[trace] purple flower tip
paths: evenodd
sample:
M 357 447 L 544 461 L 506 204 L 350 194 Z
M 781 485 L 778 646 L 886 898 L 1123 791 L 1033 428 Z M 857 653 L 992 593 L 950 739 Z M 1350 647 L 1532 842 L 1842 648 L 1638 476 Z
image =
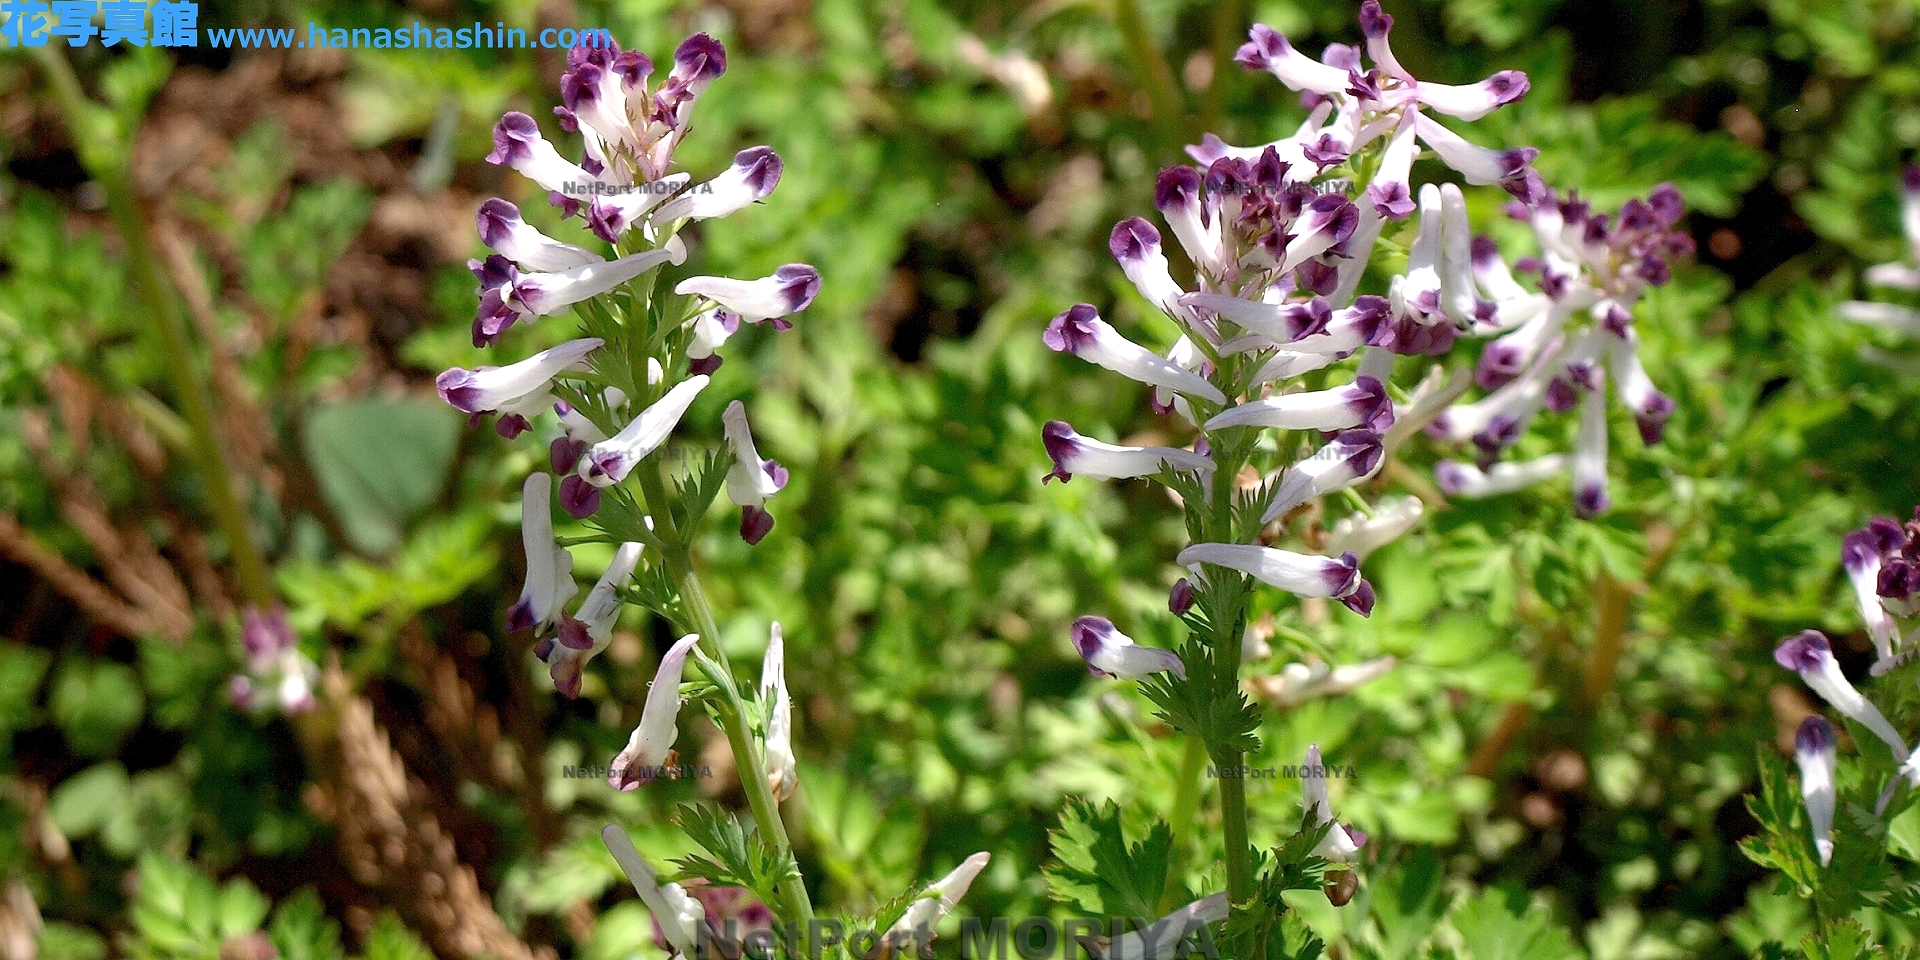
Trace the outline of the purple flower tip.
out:
M 750 505 L 743 507 L 740 528 L 740 533 L 743 540 L 750 545 L 757 545 L 774 528 L 775 522 L 771 514 L 762 507 Z
M 1093 344 L 1097 334 L 1095 325 L 1100 319 L 1096 309 L 1090 304 L 1080 303 L 1057 315 L 1049 324 L 1043 335 L 1043 343 L 1056 352 L 1077 353 Z
M 1182 577 L 1174 584 L 1169 594 L 1169 610 L 1177 616 L 1183 615 L 1192 608 L 1196 600 L 1195 593 L 1189 579 Z
M 1117 630 L 1109 618 L 1087 615 L 1076 619 L 1070 627 L 1070 637 L 1079 655 L 1089 662 L 1089 670 L 1096 678 L 1110 675 L 1091 665 L 1092 659 L 1107 647 Z
M 1361 6 L 1359 13 L 1359 21 L 1363 35 L 1369 39 L 1381 39 L 1387 36 L 1394 22 L 1394 18 L 1383 11 L 1378 0 L 1367 0 Z
M 495 430 L 502 437 L 509 440 L 514 439 L 522 433 L 531 428 L 531 424 L 523 415 L 515 413 L 502 416 L 496 421 Z
M 1805 754 L 1822 753 L 1834 747 L 1837 742 L 1836 732 L 1832 724 L 1822 716 L 1815 714 L 1804 718 L 1796 733 L 1796 749 L 1798 753 Z
M 777 269 L 774 274 L 782 294 L 787 300 L 789 314 L 805 310 L 817 296 L 821 287 L 821 279 L 817 270 L 809 264 L 787 264 Z
M 674 55 L 674 76 L 685 83 L 700 83 L 709 82 L 723 74 L 727 67 L 727 55 L 724 45 L 707 33 L 701 32 L 688 37 L 677 48 Z
M 519 111 L 510 111 L 503 116 L 493 129 L 494 148 L 485 159 L 491 164 L 509 166 L 530 155 L 528 144 L 540 137 L 538 126 L 532 117 Z
M 1806 630 L 1781 644 L 1776 650 L 1774 656 L 1777 663 L 1784 668 L 1798 672 L 1805 672 L 1817 669 L 1832 656 L 1829 640 L 1824 634 L 1816 630 Z
M 1526 73 L 1515 70 L 1503 70 L 1485 80 L 1487 89 L 1492 94 L 1498 104 L 1505 105 L 1519 100 L 1525 96 L 1531 87 Z
M 1590 519 L 1605 513 L 1610 506 L 1610 497 L 1605 487 L 1598 484 L 1580 485 L 1575 494 L 1575 504 L 1576 514 L 1583 519 Z
M 478 409 L 480 391 L 471 385 L 475 376 L 469 371 L 462 368 L 451 368 L 440 374 L 436 379 L 436 388 L 442 399 L 460 411 L 470 414 L 478 414 L 486 411 Z
M 1160 235 L 1157 229 L 1141 217 L 1130 217 L 1116 224 L 1110 235 L 1109 248 L 1115 259 L 1124 265 L 1140 262 L 1158 250 L 1160 243 Z
M 585 519 L 596 513 L 601 503 L 601 490 L 589 483 L 584 477 L 575 474 L 566 476 L 561 480 L 559 487 L 559 501 L 563 510 L 576 519 Z
M 1067 467 L 1069 461 L 1078 454 L 1079 440 L 1077 432 L 1067 422 L 1055 420 L 1045 424 L 1042 431 L 1043 444 L 1053 464 L 1053 471 L 1043 478 L 1043 485 L 1053 479 L 1060 479 L 1063 483 L 1071 480 L 1072 475 Z
M 1254 23 L 1249 32 L 1250 41 L 1239 48 L 1235 56 L 1236 63 L 1249 70 L 1264 70 L 1269 68 L 1272 59 L 1286 55 L 1290 46 L 1285 36 L 1264 24 Z
M 493 198 L 484 202 L 477 212 L 476 217 L 478 232 L 484 244 L 492 248 L 505 239 L 511 229 L 512 224 L 521 220 L 521 215 L 517 207 L 508 201 L 498 198 Z
M 1199 172 L 1191 167 L 1177 166 L 1161 170 L 1156 180 L 1154 201 L 1156 209 L 1165 212 L 1171 208 L 1193 206 L 1198 200 L 1201 184 Z
M 783 172 L 783 162 L 769 146 L 755 146 L 739 152 L 734 159 L 734 167 L 742 171 L 745 181 L 756 199 L 762 199 L 771 194 L 777 185 Z
M 1370 617 L 1376 602 L 1376 592 L 1368 580 L 1361 579 L 1356 589 L 1346 596 L 1340 598 L 1340 602 L 1349 609 L 1363 617 Z

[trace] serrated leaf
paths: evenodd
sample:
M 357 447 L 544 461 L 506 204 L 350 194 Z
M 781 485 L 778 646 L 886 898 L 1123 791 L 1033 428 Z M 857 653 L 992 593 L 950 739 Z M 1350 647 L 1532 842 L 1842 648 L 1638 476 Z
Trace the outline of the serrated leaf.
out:
M 1049 888 L 1056 897 L 1076 903 L 1091 915 L 1132 919 L 1157 917 L 1159 902 L 1166 883 L 1172 846 L 1172 833 L 1165 821 L 1155 821 L 1143 840 L 1129 845 L 1122 829 L 1120 808 L 1111 801 L 1098 808 L 1085 799 L 1069 799 L 1058 826 L 1052 833 L 1052 847 L 1057 863 L 1045 870 Z

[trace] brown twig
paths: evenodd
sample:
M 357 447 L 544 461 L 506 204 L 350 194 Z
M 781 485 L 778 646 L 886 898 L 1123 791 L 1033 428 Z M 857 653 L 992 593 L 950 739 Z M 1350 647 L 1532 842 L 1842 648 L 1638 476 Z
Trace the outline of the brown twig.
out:
M 471 868 L 460 861 L 453 838 L 441 828 L 426 795 L 426 786 L 410 775 L 374 715 L 370 701 L 350 691 L 348 677 L 335 666 L 329 668 L 323 683 L 335 738 L 322 748 L 335 755 L 322 768 L 335 772 L 333 782 L 313 788 L 309 803 L 319 815 L 335 825 L 342 855 L 356 881 L 382 894 L 440 955 L 505 960 L 553 960 L 550 948 L 534 949 L 514 936 L 496 913 Z
M 30 570 L 100 623 L 128 637 L 163 635 L 175 640 L 184 639 L 185 633 L 169 634 L 166 625 L 156 619 L 146 610 L 125 601 L 108 588 L 42 544 L 20 525 L 12 514 L 0 514 L 0 554 Z

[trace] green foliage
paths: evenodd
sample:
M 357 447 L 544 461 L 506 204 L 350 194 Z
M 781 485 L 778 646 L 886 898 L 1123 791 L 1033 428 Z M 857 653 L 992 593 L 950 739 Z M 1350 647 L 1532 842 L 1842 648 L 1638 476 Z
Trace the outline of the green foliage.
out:
M 1140 842 L 1128 843 L 1121 827 L 1122 810 L 1111 801 L 1096 807 L 1090 800 L 1070 799 L 1052 836 L 1054 856 L 1058 862 L 1047 869 L 1048 888 L 1055 897 L 1075 905 L 1090 917 L 1119 918 L 1157 917 L 1163 898 L 1173 841 L 1172 832 L 1166 822 L 1154 822 Z

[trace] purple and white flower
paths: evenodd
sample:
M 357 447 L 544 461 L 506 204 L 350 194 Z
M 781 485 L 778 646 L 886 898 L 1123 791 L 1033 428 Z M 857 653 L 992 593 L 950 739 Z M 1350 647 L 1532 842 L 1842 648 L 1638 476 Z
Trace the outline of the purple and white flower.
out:
M 1570 458 L 1564 454 L 1551 454 L 1529 461 L 1500 462 L 1484 470 L 1473 464 L 1456 461 L 1443 461 L 1435 467 L 1435 479 L 1443 494 L 1470 499 L 1480 499 L 1514 492 L 1555 477 L 1568 469 Z
M 1841 670 L 1825 635 L 1816 630 L 1807 630 L 1782 643 L 1775 651 L 1775 660 L 1780 666 L 1798 673 L 1807 686 L 1842 714 L 1866 727 L 1884 741 L 1893 752 L 1896 763 L 1905 765 L 1909 758 L 1909 748 L 1877 707 L 1854 687 Z
M 725 216 L 763 200 L 773 192 L 783 172 L 783 162 L 769 146 L 755 146 L 737 153 L 731 166 L 716 178 L 693 188 L 660 207 L 654 219 L 665 222 L 683 218 L 699 220 Z
M 792 743 L 793 722 L 791 701 L 784 672 L 784 640 L 781 625 L 776 621 L 771 625 L 769 643 L 763 659 L 759 692 L 760 700 L 767 712 L 764 742 L 764 751 L 770 790 L 776 801 L 785 801 L 798 785 L 797 763 Z
M 622 602 L 618 591 L 631 580 L 644 547 L 636 541 L 619 545 L 605 572 L 590 590 L 574 615 L 560 620 L 555 637 L 543 638 L 536 648 L 536 656 L 547 664 L 557 692 L 570 699 L 579 697 L 586 662 L 605 650 L 610 643 Z
M 1214 462 L 1204 455 L 1183 449 L 1150 446 L 1146 447 L 1114 445 L 1080 435 L 1064 421 L 1050 421 L 1043 428 L 1041 437 L 1055 469 L 1043 479 L 1043 484 L 1053 478 L 1069 482 L 1074 475 L 1086 475 L 1101 479 L 1128 479 L 1154 475 L 1167 468 L 1186 471 L 1211 471 Z
M 484 202 L 477 211 L 476 218 L 479 235 L 485 245 L 525 269 L 539 271 L 563 271 L 605 261 L 603 257 L 584 248 L 562 242 L 549 237 L 524 222 L 517 206 L 503 199 L 493 198 Z
M 700 639 L 698 634 L 689 634 L 679 639 L 663 656 L 645 701 L 640 722 L 633 731 L 625 748 L 615 757 L 610 766 L 609 783 L 618 790 L 631 791 L 660 775 L 662 769 L 676 762 L 677 717 L 680 706 L 679 688 L 687 656 Z
M 1364 426 L 1377 430 L 1385 430 L 1392 423 L 1392 403 L 1383 383 L 1374 377 L 1362 375 L 1351 384 L 1319 391 L 1274 396 L 1231 407 L 1207 421 L 1204 428 L 1210 431 L 1237 426 L 1254 426 L 1293 430 L 1335 431 Z
M 529 474 L 523 484 L 521 529 L 527 572 L 521 595 L 508 612 L 506 627 L 512 632 L 531 628 L 542 634 L 554 626 L 561 616 L 564 605 L 578 590 L 572 576 L 572 555 L 555 541 L 551 512 L 552 477 L 543 472 Z
M 496 254 L 483 261 L 469 261 L 469 266 L 481 283 L 481 298 L 472 335 L 476 346 L 490 345 L 516 321 L 531 321 L 604 293 L 664 263 L 683 263 L 686 247 L 676 240 L 660 248 L 636 253 L 615 261 L 597 261 L 561 272 L 523 273 L 504 257 Z
M 1303 768 L 1303 802 L 1320 826 L 1332 825 L 1326 835 L 1313 850 L 1314 855 L 1336 863 L 1349 863 L 1355 860 L 1358 852 L 1367 842 L 1366 834 L 1346 824 L 1336 822 L 1332 810 L 1322 756 L 1316 743 L 1308 747 Z
M 578 470 L 588 483 L 598 487 L 609 487 L 624 480 L 634 467 L 665 442 L 697 395 L 711 381 L 707 375 L 696 375 L 676 385 L 634 419 L 614 437 L 593 445 L 583 457 Z
M 1286 467 L 1275 487 L 1273 497 L 1261 518 L 1262 523 L 1270 523 L 1305 502 L 1344 489 L 1370 477 L 1383 463 L 1384 451 L 1380 435 L 1370 430 L 1356 429 L 1342 432 L 1309 457 Z
M 1831 832 L 1836 804 L 1835 776 L 1837 764 L 1836 751 L 1836 732 L 1830 722 L 1817 714 L 1806 717 L 1797 730 L 1795 758 L 1801 774 L 1801 791 L 1808 815 L 1812 838 L 1822 866 L 1830 865 L 1834 848 Z
M 1185 664 L 1173 650 L 1137 646 L 1132 638 L 1119 631 L 1111 621 L 1103 617 L 1089 615 L 1076 618 L 1069 631 L 1073 643 L 1094 677 L 1113 677 L 1121 679 L 1136 679 L 1162 672 L 1171 672 L 1182 679 L 1186 677 Z
M 1270 586 L 1302 596 L 1335 598 L 1365 617 L 1370 614 L 1374 598 L 1373 589 L 1360 573 L 1358 557 L 1350 553 L 1331 558 L 1304 554 L 1258 545 L 1214 543 L 1190 545 L 1176 557 L 1176 563 L 1198 573 L 1201 564 L 1227 568 L 1253 577 Z
M 806 264 L 788 264 L 777 269 L 772 275 L 756 280 L 746 281 L 722 277 L 698 276 L 681 281 L 675 288 L 675 294 L 701 296 L 734 315 L 749 322 L 771 321 L 776 330 L 790 329 L 791 323 L 784 318 L 808 308 L 818 294 L 821 282 L 818 271 Z
M 474 370 L 451 368 L 436 377 L 436 387 L 442 399 L 463 412 L 475 415 L 491 413 L 529 417 L 543 411 L 554 403 L 550 387 L 554 378 L 564 371 L 586 369 L 586 357 L 604 343 L 599 338 L 582 338 L 539 352 L 524 360 L 502 367 L 481 367 Z
M 722 416 L 725 436 L 735 452 L 735 464 L 730 468 L 726 477 L 726 489 L 729 499 L 743 510 L 740 530 L 743 539 L 750 544 L 758 544 L 774 526 L 774 519 L 764 508 L 765 501 L 785 487 L 789 477 L 788 471 L 775 460 L 760 458 L 748 424 L 743 404 L 736 400 L 729 404 Z
M 1227 398 L 1219 389 L 1198 374 L 1127 339 L 1100 317 L 1092 304 L 1075 305 L 1053 318 L 1042 337 L 1051 350 L 1072 354 L 1135 381 L 1202 398 L 1217 404 L 1224 404 Z

